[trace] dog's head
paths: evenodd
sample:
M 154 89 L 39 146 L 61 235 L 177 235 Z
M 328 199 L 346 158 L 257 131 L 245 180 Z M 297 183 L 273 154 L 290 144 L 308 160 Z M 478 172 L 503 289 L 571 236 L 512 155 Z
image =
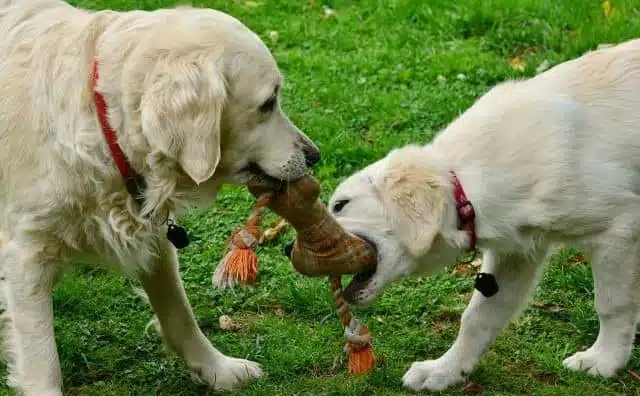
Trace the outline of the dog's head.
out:
M 272 55 L 257 35 L 231 16 L 214 10 L 182 8 L 155 12 L 155 16 L 147 17 L 152 25 L 139 40 L 125 67 L 124 90 L 132 93 L 124 101 L 129 107 L 129 114 L 145 142 L 150 179 L 165 177 L 168 171 L 158 176 L 159 167 L 169 168 L 180 175 L 174 185 L 186 195 L 201 189 L 215 191 L 223 183 L 243 184 L 254 174 L 281 181 L 293 181 L 302 177 L 319 159 L 319 151 L 313 142 L 290 121 L 280 108 L 280 97 L 284 81 Z
M 457 217 L 450 180 L 444 175 L 448 173 L 437 168 L 428 148 L 412 146 L 391 151 L 387 156 L 352 175 L 339 185 L 329 202 L 329 209 L 337 220 L 347 231 L 360 236 L 376 246 L 378 254 L 376 271 L 356 275 L 345 290 L 345 297 L 349 303 L 356 305 L 367 304 L 377 297 L 386 285 L 401 278 L 413 275 L 431 275 L 454 260 L 458 251 L 457 247 L 466 242 L 466 235 L 457 230 Z

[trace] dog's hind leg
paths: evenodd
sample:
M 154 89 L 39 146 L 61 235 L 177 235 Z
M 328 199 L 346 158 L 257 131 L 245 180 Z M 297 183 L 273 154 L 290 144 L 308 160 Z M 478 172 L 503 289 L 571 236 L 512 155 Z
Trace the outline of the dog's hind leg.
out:
M 3 280 L 3 301 L 6 310 L 4 314 L 5 345 L 8 349 L 9 369 L 8 385 L 19 390 L 26 396 L 62 396 L 62 385 L 60 367 L 54 336 L 52 294 L 59 270 L 59 256 L 45 245 L 36 244 L 32 241 L 11 240 L 3 247 L 1 256 Z
M 594 280 L 595 304 L 598 313 L 600 326 L 598 337 L 592 346 L 585 351 L 578 352 L 564 360 L 564 366 L 575 371 L 586 371 L 594 375 L 610 377 L 627 364 L 633 347 L 636 321 L 639 309 L 640 285 L 640 235 L 634 222 L 627 223 L 623 222 L 604 236 L 593 254 L 592 269 Z
M 423 390 L 440 391 L 464 380 L 464 376 L 472 371 L 482 355 L 501 330 L 517 315 L 520 309 L 524 307 L 533 290 L 541 272 L 541 263 L 546 255 L 546 249 L 541 249 L 534 254 L 528 256 L 520 255 L 513 255 L 497 257 L 492 251 L 484 253 L 481 271 L 494 275 L 499 287 L 498 293 L 490 297 L 483 296 L 479 291 L 475 291 L 468 306 L 463 313 L 459 332 L 455 342 L 444 355 L 435 360 L 414 362 L 402 379 L 405 386 L 417 391 Z
M 178 260 L 175 249 L 167 242 L 162 245 L 159 261 L 152 265 L 148 272 L 142 272 L 138 275 L 142 283 L 145 292 L 158 319 L 162 335 L 168 346 L 182 357 L 193 372 L 207 383 L 217 389 L 224 390 L 234 389 L 251 379 L 261 376 L 261 368 L 259 364 L 247 360 L 228 357 L 214 347 L 201 331 L 197 324 L 183 287 L 178 268 Z

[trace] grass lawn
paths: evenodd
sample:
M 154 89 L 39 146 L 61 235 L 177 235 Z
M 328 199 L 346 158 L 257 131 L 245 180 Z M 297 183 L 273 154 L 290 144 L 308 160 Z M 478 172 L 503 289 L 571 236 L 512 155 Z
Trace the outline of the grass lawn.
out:
M 432 0 L 353 0 L 213 0 L 192 2 L 232 13 L 265 39 L 287 79 L 282 105 L 296 124 L 318 143 L 324 157 L 313 172 L 323 182 L 325 198 L 344 177 L 387 153 L 391 148 L 410 142 L 426 142 L 491 86 L 508 78 L 531 76 L 543 64 L 553 65 L 579 55 L 604 43 L 615 43 L 635 37 L 640 25 L 640 3 L 636 0 L 613 0 L 613 12 L 607 19 L 600 0 Z M 372 330 L 379 363 L 374 373 L 361 377 L 346 374 L 342 330 L 334 312 L 326 278 L 309 279 L 296 274 L 281 252 L 292 231 L 260 248 L 261 266 L 259 282 L 253 287 L 224 292 L 212 289 L 210 279 L 231 229 L 244 221 L 253 200 L 240 188 L 225 188 L 217 202 L 207 211 L 191 211 L 183 219 L 195 241 L 180 254 L 183 280 L 202 329 L 224 353 L 260 361 L 267 375 L 242 390 L 239 395 L 405 395 L 400 378 L 412 361 L 438 358 L 455 339 L 460 316 L 472 292 L 473 268 L 451 266 L 431 279 L 410 279 L 388 288 L 371 307 L 356 312 Z M 132 281 L 100 269 L 78 266 L 62 279 L 55 293 L 56 333 L 66 391 L 71 395 L 202 395 L 214 393 L 191 380 L 184 363 L 166 353 L 155 332 L 143 333 L 151 314 L 146 304 L 131 292 Z M 599 325 L 593 306 L 592 279 L 589 266 L 577 251 L 565 250 L 555 255 L 529 309 L 498 337 L 469 379 L 483 384 L 485 395 L 640 395 L 640 358 L 636 350 L 627 370 L 614 380 L 603 380 L 563 370 L 562 359 L 595 341 Z M 174 5 L 174 0 L 77 0 L 72 3 L 91 8 L 154 8 Z M 242 327 L 236 331 L 221 331 L 217 319 L 225 313 Z M 462 385 L 443 394 L 462 394 Z M 325 5 L 336 12 L 327 18 Z M 11 394 L 3 384 L 0 393 Z

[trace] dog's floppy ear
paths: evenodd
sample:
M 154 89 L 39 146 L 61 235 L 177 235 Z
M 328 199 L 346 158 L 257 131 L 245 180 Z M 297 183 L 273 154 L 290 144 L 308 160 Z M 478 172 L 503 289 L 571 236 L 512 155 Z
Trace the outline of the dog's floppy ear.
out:
M 226 98 L 226 84 L 221 72 L 212 65 L 205 70 L 203 65 L 194 62 L 175 60 L 161 60 L 155 67 L 150 86 L 143 94 L 141 104 L 141 120 L 143 132 L 151 144 L 179 163 L 183 171 L 198 185 L 213 176 L 220 159 L 220 130 L 221 116 Z
M 374 182 L 374 187 L 385 211 L 386 216 L 392 230 L 411 255 L 419 257 L 427 253 L 440 230 L 443 221 L 445 206 L 444 193 L 441 182 L 433 168 L 422 163 L 424 152 L 418 147 L 406 147 L 389 154 L 386 165 L 377 176 Z

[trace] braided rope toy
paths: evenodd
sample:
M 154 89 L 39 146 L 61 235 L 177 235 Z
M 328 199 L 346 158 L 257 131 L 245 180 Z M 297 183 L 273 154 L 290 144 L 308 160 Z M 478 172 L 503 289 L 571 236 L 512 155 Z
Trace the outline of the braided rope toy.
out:
M 271 198 L 271 194 L 264 194 L 257 199 L 252 209 L 251 213 L 244 226 L 237 229 L 231 234 L 227 248 L 227 252 L 216 269 L 212 278 L 212 282 L 214 286 L 222 289 L 235 286 L 236 284 L 247 285 L 256 281 L 258 270 L 258 258 L 254 250 L 263 238 L 263 233 L 259 225 L 263 213 Z
M 288 185 L 284 190 L 273 190 L 259 184 L 249 186 L 249 190 L 257 199 L 245 224 L 234 231 L 229 240 L 226 253 L 214 272 L 212 279 L 214 287 L 224 288 L 253 283 L 257 279 L 258 265 L 258 258 L 254 250 L 265 235 L 259 227 L 260 219 L 267 207 L 274 211 L 284 219 L 274 229 L 268 237 L 271 238 L 288 223 L 292 225 L 296 232 L 296 239 L 288 255 L 295 269 L 300 273 L 307 276 L 328 276 L 336 309 L 343 326 L 346 340 L 345 351 L 348 356 L 348 369 L 350 373 L 364 373 L 373 369 L 376 362 L 371 343 L 372 337 L 366 326 L 350 315 L 347 304 L 342 295 L 341 276 L 365 271 L 374 267 L 377 253 L 369 244 L 356 236 L 346 232 L 329 213 L 326 208 L 318 198 L 320 190 L 319 182 L 309 174 L 296 182 Z

